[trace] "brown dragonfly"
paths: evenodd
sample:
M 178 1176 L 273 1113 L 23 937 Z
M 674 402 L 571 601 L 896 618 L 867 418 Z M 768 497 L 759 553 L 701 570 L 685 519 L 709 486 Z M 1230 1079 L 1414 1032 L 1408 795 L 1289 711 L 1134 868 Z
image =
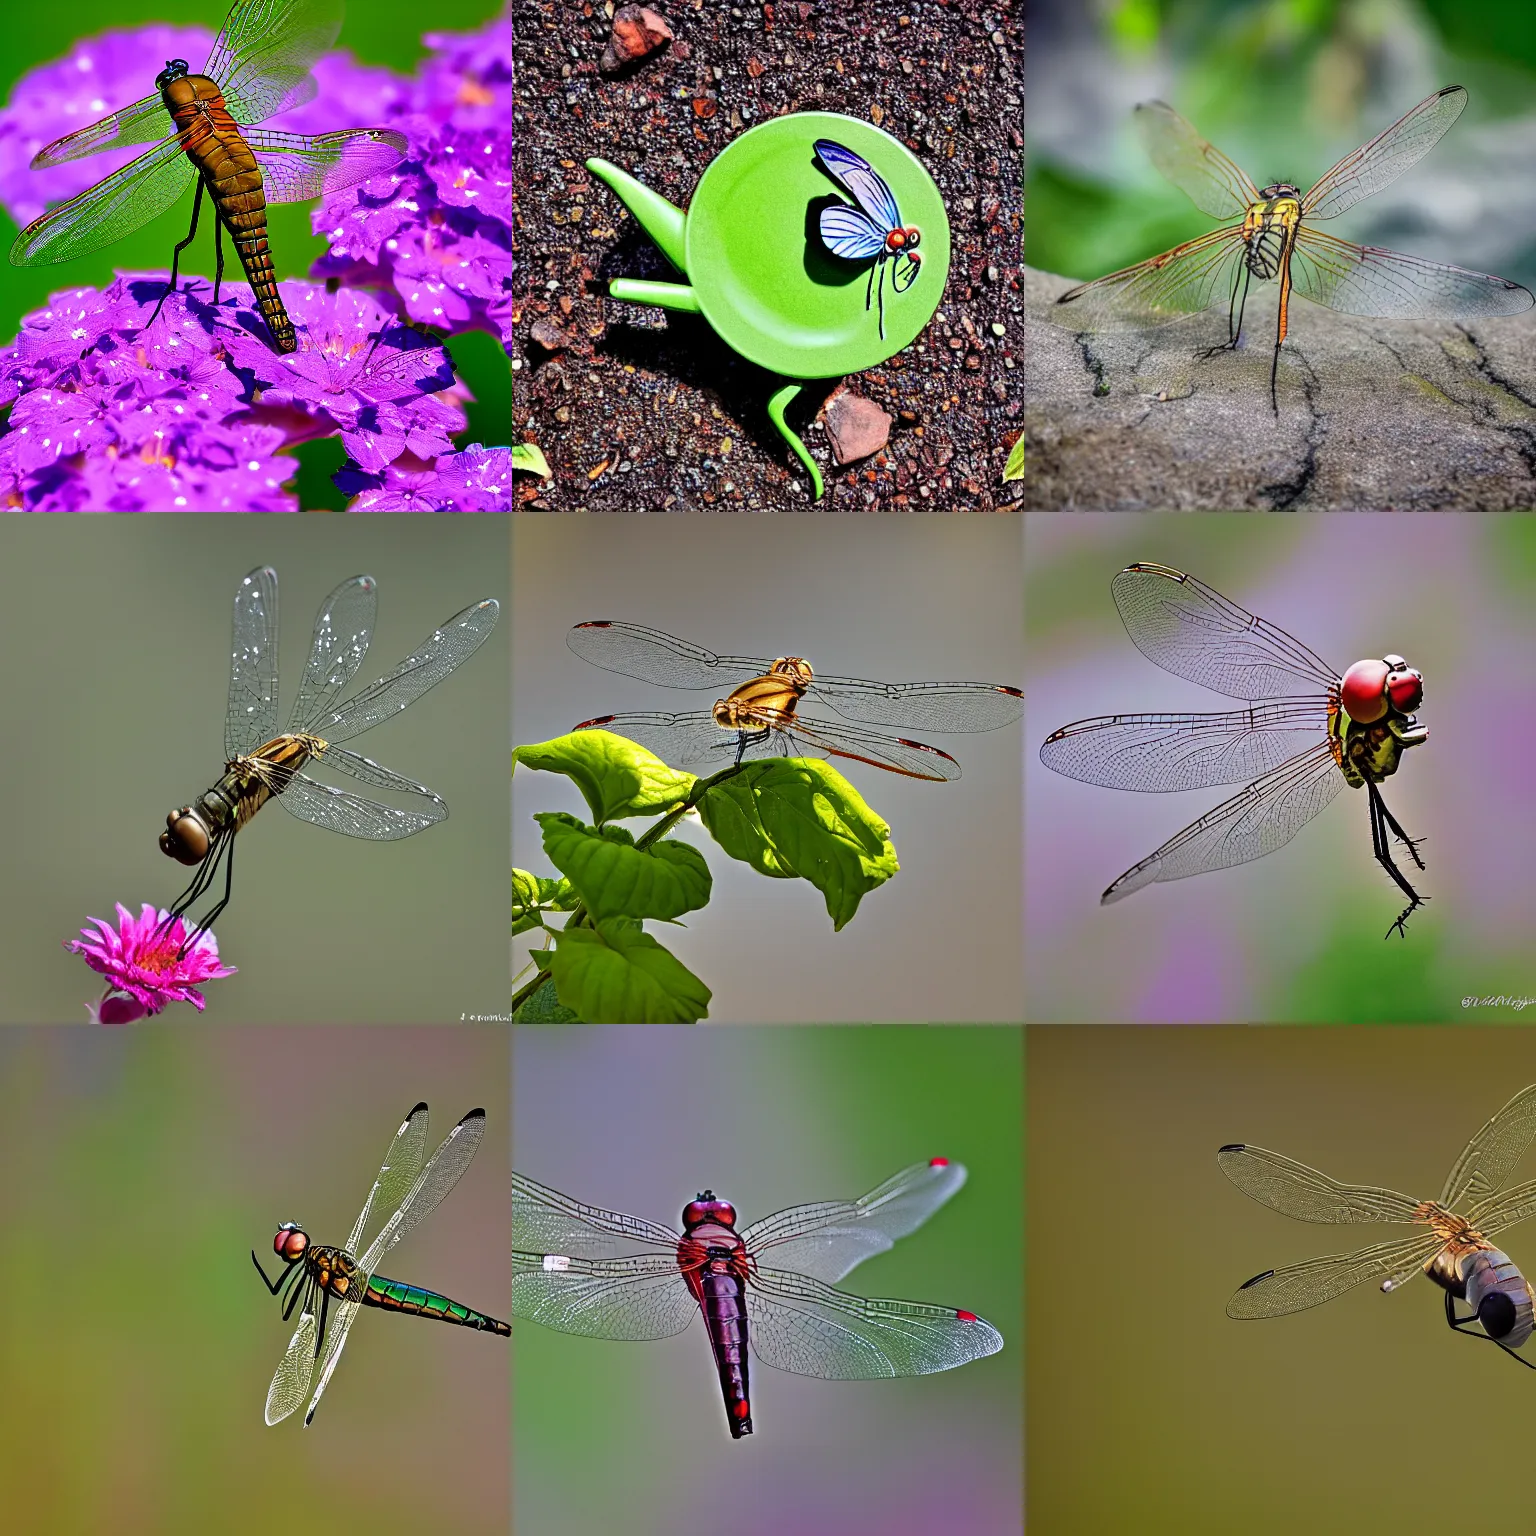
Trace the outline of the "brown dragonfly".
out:
M 364 128 L 309 137 L 245 127 L 310 101 L 318 90 L 308 68 L 334 41 L 341 27 L 345 0 L 234 0 L 202 74 L 190 74 L 187 60 L 170 60 L 155 80 L 158 93 L 46 145 L 30 163 L 36 171 L 107 149 L 159 140 L 151 150 L 22 229 L 9 254 L 15 266 L 45 265 L 74 259 L 125 237 L 176 203 L 193 180 L 197 186 L 189 235 L 175 247 L 170 281 L 149 323 L 175 288 L 180 253 L 195 237 L 203 193 L 208 191 L 216 214 L 216 306 L 223 272 L 222 231 L 227 228 L 276 347 L 285 354 L 297 350 L 295 331 L 280 296 L 268 247 L 266 204 L 308 200 L 352 185 L 396 165 L 408 147 L 406 137 L 392 129 Z M 165 138 L 167 111 L 175 129 Z
M 1426 1233 L 1266 1271 L 1243 1284 L 1229 1300 L 1225 1312 L 1234 1319 L 1268 1318 L 1301 1311 L 1333 1299 L 1367 1279 L 1379 1279 L 1381 1292 L 1394 1292 L 1421 1271 L 1444 1290 L 1447 1323 L 1460 1334 L 1476 1323 L 1484 1336 L 1525 1365 L 1532 1363 L 1514 1352 L 1536 1331 L 1536 1295 L 1514 1262 L 1489 1239 L 1536 1213 L 1536 1179 L 1501 1190 L 1505 1178 L 1536 1137 L 1536 1083 L 1521 1090 L 1471 1138 L 1450 1171 L 1437 1201 L 1420 1201 L 1388 1189 L 1339 1183 L 1316 1170 L 1262 1148 L 1233 1143 L 1220 1149 L 1217 1162 L 1228 1178 L 1251 1199 L 1298 1220 L 1324 1224 L 1405 1223 L 1429 1228 Z M 1472 1309 L 1470 1316 L 1457 1316 L 1453 1303 L 1459 1300 Z

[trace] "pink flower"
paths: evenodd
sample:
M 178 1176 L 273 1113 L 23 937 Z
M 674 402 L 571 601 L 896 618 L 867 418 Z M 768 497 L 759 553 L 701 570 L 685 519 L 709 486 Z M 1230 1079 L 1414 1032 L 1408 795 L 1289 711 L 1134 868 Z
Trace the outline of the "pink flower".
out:
M 137 920 L 118 902 L 118 931 L 102 920 L 91 918 L 100 932 L 82 928 L 82 939 L 66 942 L 65 948 L 84 956 L 89 966 L 112 982 L 96 1005 L 87 1005 L 93 1021 L 105 1024 L 127 1023 L 160 1012 L 170 1002 L 189 1001 L 201 1012 L 206 1002 L 196 984 L 234 974 L 237 968 L 220 966 L 216 937 L 210 932 L 200 935 L 183 956 L 178 954 L 187 934 L 180 916 L 156 932 L 167 913 L 145 902 Z

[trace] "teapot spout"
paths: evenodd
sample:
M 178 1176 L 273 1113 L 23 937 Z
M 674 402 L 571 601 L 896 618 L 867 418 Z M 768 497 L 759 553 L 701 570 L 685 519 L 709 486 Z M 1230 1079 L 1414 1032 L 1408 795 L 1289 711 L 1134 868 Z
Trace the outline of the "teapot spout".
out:
M 687 276 L 684 232 L 686 214 L 623 170 L 599 157 L 585 161 L 586 168 L 617 195 L 669 261 L 683 274 Z

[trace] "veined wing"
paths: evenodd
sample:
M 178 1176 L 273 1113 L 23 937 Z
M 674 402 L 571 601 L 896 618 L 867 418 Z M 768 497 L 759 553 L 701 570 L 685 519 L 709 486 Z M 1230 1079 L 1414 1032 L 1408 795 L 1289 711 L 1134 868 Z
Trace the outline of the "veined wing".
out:
M 1368 1247 L 1355 1252 L 1316 1258 L 1261 1274 L 1246 1282 L 1229 1300 L 1225 1314 L 1234 1319 L 1268 1318 L 1293 1313 L 1327 1302 L 1368 1279 L 1410 1277 L 1443 1245 L 1440 1236 L 1428 1233 Z
M 1271 770 L 1327 733 L 1327 708 L 1325 698 L 1269 700 L 1242 710 L 1207 713 L 1148 713 L 1095 717 L 1075 722 L 1052 733 L 1039 750 L 1042 763 L 1054 771 L 1081 781 L 1122 790 L 1162 792 L 1244 782 Z
M 355 1256 L 371 1213 L 376 1209 L 392 1213 L 414 1184 L 420 1172 L 429 1120 L 429 1111 L 426 1102 L 418 1102 L 403 1121 L 394 1136 L 381 1167 L 350 1233 L 345 1248 L 348 1253 Z
M 403 809 L 372 800 L 345 789 L 319 782 L 301 773 L 290 774 L 276 799 L 288 812 L 299 819 L 348 836 L 375 841 L 397 840 L 414 834 L 447 818 L 447 804 L 433 791 L 344 749 L 330 747 L 320 760 L 359 779 L 414 796 L 425 803 L 414 809 Z
M 1069 290 L 1058 298 L 1057 305 L 1073 305 L 1070 315 L 1061 317 L 1062 322 L 1088 332 L 1122 327 L 1147 328 L 1167 324 L 1211 307 L 1215 302 L 1229 303 L 1245 248 L 1241 224 L 1210 232 L 1142 262 Z
M 1421 1203 L 1395 1191 L 1371 1186 L 1343 1184 L 1310 1167 L 1260 1147 L 1234 1144 L 1220 1148 L 1217 1157 L 1220 1170 L 1244 1193 L 1261 1204 L 1299 1220 L 1325 1224 L 1356 1224 L 1374 1222 L 1413 1222 L 1420 1219 Z
M 1527 1181 L 1475 1203 L 1467 1209 L 1467 1218 L 1484 1236 L 1491 1237 L 1536 1214 L 1536 1181 Z
M 169 120 L 162 98 L 155 93 L 50 143 L 37 153 L 30 163 L 31 169 L 38 170 L 65 163 L 103 150 L 159 140 L 164 136 Z
M 390 129 L 365 128 L 308 137 L 270 130 L 252 129 L 243 135 L 261 167 L 264 195 L 271 204 L 311 199 L 342 189 L 394 167 L 409 148 L 405 135 Z
M 1108 905 L 1151 883 L 1180 879 L 1258 859 L 1288 842 L 1305 823 L 1317 815 L 1345 784 L 1326 740 L 1296 756 L 1253 783 L 1187 827 L 1115 881 L 1103 894 L 1100 903 Z
M 1211 217 L 1224 218 L 1243 215 L 1251 204 L 1260 201 L 1260 193 L 1252 181 L 1235 163 L 1198 134 L 1194 127 L 1166 104 L 1157 100 L 1137 105 L 1133 116 L 1147 153 L 1161 174 L 1187 194 L 1199 209 Z
M 661 1225 L 625 1214 L 586 1205 L 514 1172 L 512 1176 L 512 1248 L 596 1258 L 630 1254 L 636 1244 L 665 1251 L 675 1265 L 676 1249 L 682 1234 Z
M 605 670 L 664 686 L 682 689 L 720 688 L 727 691 L 744 682 L 766 674 L 772 668 L 772 660 L 719 655 L 705 648 L 648 627 L 617 621 L 587 621 L 573 626 L 566 636 L 567 647 L 580 657 Z
M 226 716 L 225 752 L 228 759 L 251 751 L 276 736 L 277 696 L 278 581 L 275 570 L 263 566 L 248 573 L 238 586 L 234 604 L 230 682 Z
M 1312 188 L 1302 200 L 1302 219 L 1332 218 L 1359 201 L 1383 189 L 1425 155 L 1435 145 L 1461 113 L 1467 103 L 1467 92 L 1460 86 L 1445 87 L 1414 107 L 1392 126 L 1339 161 Z
M 219 85 L 231 114 L 240 124 L 253 124 L 312 100 L 318 89 L 308 70 L 334 42 L 342 23 L 344 0 L 235 0 L 203 71 Z
M 315 1347 L 316 1317 L 306 1309 L 301 1315 L 300 1320 L 270 1384 L 264 1411 L 265 1421 L 268 1426 L 277 1424 L 294 1412 L 303 1401 L 312 1378 L 316 1352 Z
M 358 575 L 338 585 L 324 600 L 314 622 L 310 654 L 292 712 L 296 719 L 308 719 L 331 710 L 358 670 L 369 648 L 376 616 L 377 584 L 371 576 Z M 275 655 L 265 657 L 275 667 Z M 270 737 L 257 737 L 257 745 Z
M 1174 674 L 1228 696 L 1247 699 L 1265 699 L 1284 694 L 1298 678 L 1326 691 L 1338 682 L 1340 674 L 1286 631 L 1253 615 L 1193 577 L 1159 564 L 1136 562 L 1114 577 L 1111 590 L 1129 636 L 1148 659 Z
M 805 1275 L 760 1266 L 751 1273 L 746 1290 L 749 1336 L 755 1354 L 763 1363 L 791 1373 L 825 1379 L 854 1380 L 926 1374 L 951 1369 L 1002 1350 L 1003 1340 L 994 1327 L 972 1313 L 932 1305 L 847 1295 Z
M 819 139 L 814 144 L 815 153 L 834 180 L 853 198 L 869 220 L 880 227 L 881 235 L 903 226 L 896 199 L 884 179 L 860 156 L 853 151 L 831 140 Z
M 447 676 L 485 642 L 496 623 L 500 605 L 494 600 L 486 600 L 467 608 L 444 623 L 392 671 L 335 708 L 324 708 L 302 720 L 296 713 L 290 720 L 289 731 L 312 732 L 331 742 L 343 741 L 362 733 L 408 706 Z
M 885 233 L 862 211 L 842 204 L 822 209 L 819 218 L 819 232 L 823 242 L 833 254 L 846 260 L 861 261 L 879 255 L 885 247 Z
M 679 1271 L 676 1252 L 646 1254 L 614 1259 L 587 1259 L 574 1256 L 513 1250 L 512 1312 L 515 1317 L 570 1334 L 628 1341 L 652 1340 L 681 1334 L 700 1312 Z
M 1481 1127 L 1464 1148 L 1448 1175 L 1439 1202 L 1454 1208 L 1465 1199 L 1484 1201 L 1500 1188 L 1508 1174 L 1536 1138 L 1536 1083 L 1521 1090 Z
M 197 174 L 182 149 L 180 136 L 175 134 L 76 196 L 40 216 L 19 233 L 10 251 L 10 262 L 16 266 L 45 265 L 73 259 L 118 241 L 166 210 L 182 196 Z
M 1296 291 L 1313 302 L 1349 314 L 1372 317 L 1442 319 L 1508 315 L 1522 312 L 1536 302 L 1529 290 L 1511 280 L 1380 248 L 1357 245 L 1303 225 L 1298 229 L 1291 259 L 1291 276 Z
M 333 1307 L 331 1322 L 324 1349 L 324 1357 L 316 1386 L 305 1413 L 304 1424 L 306 1428 L 311 1424 L 319 1402 L 335 1369 L 353 1323 L 362 1309 L 361 1303 L 348 1299 Z
M 834 1283 L 866 1259 L 890 1249 L 896 1240 L 914 1231 L 965 1184 L 966 1168 L 942 1158 L 909 1166 L 857 1200 L 805 1204 L 774 1213 L 744 1228 L 740 1236 L 753 1258 L 764 1256 L 775 1269 L 784 1269 Z

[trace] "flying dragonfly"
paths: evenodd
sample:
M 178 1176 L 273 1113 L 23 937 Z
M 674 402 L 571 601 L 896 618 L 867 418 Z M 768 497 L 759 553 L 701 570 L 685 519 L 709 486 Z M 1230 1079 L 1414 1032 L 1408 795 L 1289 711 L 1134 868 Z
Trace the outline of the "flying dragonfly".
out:
M 1226 301 L 1229 307 L 1229 341 L 1203 353 L 1206 357 L 1238 346 L 1250 282 L 1279 279 L 1279 308 L 1271 371 L 1272 408 L 1278 414 L 1277 374 L 1280 350 L 1287 336 L 1291 293 L 1345 314 L 1392 319 L 1470 319 L 1517 314 L 1536 302 L 1530 291 L 1514 281 L 1375 247 L 1357 245 L 1312 228 L 1313 221 L 1333 218 L 1388 185 L 1430 151 L 1459 116 L 1468 100 L 1465 88 L 1449 85 L 1420 103 L 1384 132 L 1340 160 L 1304 196 L 1293 183 L 1276 181 L 1261 188 L 1168 105 L 1156 100 L 1136 106 L 1135 122 L 1152 163 L 1207 216 L 1235 221 L 1147 260 L 1072 289 L 1059 298 L 1081 330 L 1158 326 Z
M 296 351 L 296 332 L 280 297 L 268 246 L 266 204 L 310 200 L 390 170 L 408 149 L 406 137 L 392 129 L 362 128 L 309 137 L 247 127 L 312 100 L 318 91 L 309 66 L 332 45 L 342 25 L 344 0 L 234 0 L 201 75 L 190 73 L 187 60 L 169 60 L 154 82 L 159 92 L 49 144 L 30 162 L 37 171 L 110 148 L 158 140 L 154 148 L 21 230 L 9 256 L 16 267 L 69 261 L 122 239 L 176 203 L 193 180 L 197 184 L 189 235 L 175 247 L 169 283 L 149 322 L 151 326 L 176 284 L 180 253 L 195 238 L 202 199 L 207 190 L 216 216 L 216 306 L 223 272 L 222 232 L 227 229 L 278 352 Z M 175 131 L 165 137 L 167 112 Z

